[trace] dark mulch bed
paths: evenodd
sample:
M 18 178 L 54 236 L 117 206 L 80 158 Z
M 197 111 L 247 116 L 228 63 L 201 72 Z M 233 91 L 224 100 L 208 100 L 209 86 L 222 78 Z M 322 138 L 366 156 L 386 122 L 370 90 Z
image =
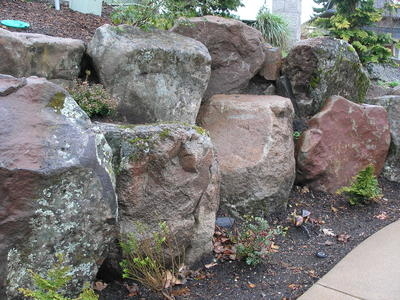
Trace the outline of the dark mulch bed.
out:
M 271 254 L 268 262 L 254 268 L 249 267 L 242 262 L 232 261 L 221 262 L 209 269 L 205 269 L 203 265 L 212 262 L 212 255 L 204 260 L 197 279 L 190 280 L 184 289 L 177 287 L 178 292 L 186 292 L 186 296 L 177 296 L 178 299 L 294 299 L 298 297 L 327 272 L 342 258 L 363 240 L 386 225 L 400 218 L 400 204 L 399 197 L 400 185 L 380 179 L 385 197 L 381 202 L 366 206 L 350 207 L 342 196 L 320 193 L 305 193 L 295 187 L 291 194 L 287 212 L 269 218 L 270 223 L 276 225 L 290 226 L 286 237 L 279 237 L 276 242 L 279 247 L 278 252 Z M 16 0 L 0 0 L 0 19 L 17 19 L 31 23 L 31 28 L 25 32 L 39 33 L 56 36 L 75 38 L 89 41 L 97 27 L 110 22 L 108 16 L 112 8 L 104 6 L 105 17 L 83 14 L 64 8 L 58 12 L 45 3 Z M 115 281 L 102 291 L 100 299 L 106 300 L 127 299 L 162 299 L 140 286 L 138 296 L 134 290 L 130 295 L 123 282 Z M 308 224 L 309 238 L 304 229 L 293 227 L 287 218 L 295 209 L 299 212 L 303 209 L 310 210 L 312 218 L 318 222 Z M 336 236 L 326 236 L 321 229 L 329 229 L 336 234 L 347 234 L 351 236 L 347 242 L 339 242 Z M 320 251 L 326 252 L 327 258 L 318 258 L 315 254 Z M 129 286 L 134 286 L 133 282 L 128 282 Z
M 176 288 L 180 292 L 186 292 L 187 296 L 179 296 L 175 299 L 295 299 L 305 292 L 309 287 L 330 270 L 333 266 L 362 241 L 375 232 L 394 221 L 400 219 L 400 202 L 399 197 L 400 185 L 380 178 L 380 184 L 383 189 L 384 198 L 378 202 L 367 206 L 350 206 L 344 197 L 325 193 L 305 192 L 296 186 L 291 194 L 288 208 L 286 212 L 269 218 L 270 224 L 290 226 L 286 237 L 279 237 L 276 242 L 279 247 L 278 252 L 272 253 L 266 263 L 255 267 L 250 267 L 241 262 L 233 261 L 220 262 L 210 269 L 202 268 L 200 276 L 201 280 L 190 280 L 183 291 L 181 286 Z M 140 287 L 138 295 L 128 297 L 128 292 L 122 283 L 114 282 L 103 291 L 100 299 L 106 300 L 117 299 L 163 299 Z M 309 232 L 310 238 L 302 228 L 296 228 L 287 218 L 296 209 L 298 213 L 303 209 L 309 210 L 314 223 L 309 222 L 306 226 Z M 340 242 L 336 235 L 345 234 L 350 236 L 347 242 Z M 330 229 L 336 236 L 329 236 L 323 233 L 322 229 Z M 328 258 L 318 258 L 315 253 L 323 251 Z M 203 265 L 212 262 L 211 257 L 204 260 Z
M 96 29 L 102 25 L 111 23 L 109 16 L 112 10 L 111 6 L 103 5 L 103 16 L 101 17 L 89 14 L 83 14 L 62 6 L 60 11 L 55 10 L 52 6 L 47 3 L 37 2 L 33 2 L 18 0 L 0 0 L 0 20 L 9 19 L 16 19 L 30 23 L 31 27 L 27 29 L 13 29 L 8 27 L 2 26 L 5 29 L 13 31 L 37 33 L 68 38 L 80 39 L 86 42 L 90 41 Z

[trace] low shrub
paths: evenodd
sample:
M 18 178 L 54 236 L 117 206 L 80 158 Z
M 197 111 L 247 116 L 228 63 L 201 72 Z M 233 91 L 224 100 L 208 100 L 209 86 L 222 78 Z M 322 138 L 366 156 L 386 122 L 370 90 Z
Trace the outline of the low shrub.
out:
M 179 276 L 179 271 L 183 266 L 180 262 L 184 255 L 176 256 L 176 252 L 179 248 L 175 238 L 166 222 L 159 223 L 159 230 L 153 233 L 149 236 L 149 231 L 147 227 L 142 224 L 137 224 L 138 231 L 134 234 L 129 234 L 121 238 L 120 244 L 124 259 L 120 262 L 123 272 L 123 278 L 128 278 L 139 282 L 148 288 L 156 292 L 161 294 L 168 299 L 170 298 L 168 289 L 173 286 L 180 283 Z
M 236 245 L 236 255 L 239 259 L 243 259 L 248 265 L 254 266 L 262 262 L 271 251 L 271 247 L 274 245 L 273 240 L 276 235 L 284 234 L 281 226 L 274 229 L 271 228 L 266 220 L 260 217 L 245 216 L 245 221 L 242 225 L 242 227 L 237 236 Z
M 60 291 L 70 282 L 72 278 L 69 274 L 71 268 L 68 266 L 63 266 L 63 259 L 62 255 L 57 255 L 57 261 L 53 268 L 47 271 L 45 278 L 31 270 L 30 271 L 35 286 L 34 290 L 24 288 L 20 288 L 19 291 L 21 293 L 26 297 L 32 298 L 36 300 L 97 300 L 98 296 L 91 288 L 85 287 L 81 294 L 76 298 L 68 298 L 63 296 Z
M 361 171 L 354 177 L 352 182 L 350 186 L 341 188 L 336 192 L 339 194 L 345 193 L 348 197 L 349 203 L 352 205 L 362 204 L 366 204 L 381 197 L 382 192 L 379 186 L 378 180 L 374 174 L 374 166 L 370 165 Z
M 102 84 L 90 84 L 86 81 L 74 81 L 71 87 L 68 88 L 68 91 L 77 103 L 87 114 L 90 118 L 95 117 L 105 117 L 113 115 L 115 113 L 117 102 L 104 88 Z

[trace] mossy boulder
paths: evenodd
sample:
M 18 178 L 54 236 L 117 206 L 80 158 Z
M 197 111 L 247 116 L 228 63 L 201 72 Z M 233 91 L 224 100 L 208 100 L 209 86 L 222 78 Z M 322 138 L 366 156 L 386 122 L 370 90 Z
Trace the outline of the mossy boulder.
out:
M 327 37 L 320 37 L 301 41 L 293 47 L 284 61 L 283 67 L 282 71 L 290 80 L 295 98 L 298 104 L 301 116 L 311 116 L 319 112 L 328 97 L 335 95 L 339 95 L 353 102 L 360 103 L 364 101 L 370 83 L 367 72 L 364 69 L 354 48 L 345 41 Z

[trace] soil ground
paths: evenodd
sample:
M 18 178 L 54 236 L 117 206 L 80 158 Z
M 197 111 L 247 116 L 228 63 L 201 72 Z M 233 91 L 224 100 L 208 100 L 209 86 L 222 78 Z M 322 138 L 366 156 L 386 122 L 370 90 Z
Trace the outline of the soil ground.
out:
M 289 227 L 286 237 L 278 237 L 275 242 L 279 247 L 276 253 L 271 253 L 267 262 L 256 267 L 250 267 L 242 262 L 234 261 L 219 262 L 214 267 L 207 269 L 204 265 L 213 262 L 212 254 L 200 264 L 197 275 L 184 286 L 177 286 L 174 293 L 177 299 L 280 299 L 295 299 L 303 293 L 315 282 L 331 269 L 335 264 L 363 240 L 386 225 L 400 218 L 400 202 L 399 197 L 400 185 L 380 178 L 380 184 L 383 190 L 384 198 L 377 203 L 366 206 L 351 207 L 342 196 L 323 193 L 307 192 L 296 186 L 291 193 L 287 211 L 269 218 L 269 222 L 274 226 L 281 225 Z M 110 23 L 108 16 L 112 8 L 104 5 L 105 16 L 101 17 L 74 12 L 64 7 L 58 12 L 45 3 L 16 0 L 0 0 L 0 19 L 17 19 L 31 23 L 31 27 L 24 32 L 40 33 L 49 35 L 81 39 L 87 42 L 91 39 L 96 28 L 106 23 Z M 160 296 L 153 294 L 141 286 L 137 289 L 133 282 L 114 281 L 109 283 L 107 287 L 101 292 L 100 299 L 104 300 L 129 299 L 163 299 Z M 294 210 L 300 213 L 304 209 L 310 211 L 313 222 L 307 222 L 306 229 L 295 227 L 288 217 Z M 316 252 L 324 252 L 327 258 L 317 258 Z M 130 292 L 125 286 L 131 287 Z

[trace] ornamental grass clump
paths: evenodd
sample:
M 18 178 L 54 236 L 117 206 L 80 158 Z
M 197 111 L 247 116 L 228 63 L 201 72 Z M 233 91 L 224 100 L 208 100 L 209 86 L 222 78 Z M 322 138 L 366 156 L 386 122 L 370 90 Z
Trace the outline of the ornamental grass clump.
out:
M 54 266 L 54 267 L 47 271 L 46 276 L 42 276 L 30 270 L 31 276 L 35 287 L 33 290 L 24 288 L 19 288 L 19 292 L 25 296 L 37 300 L 97 300 L 98 296 L 92 289 L 86 286 L 83 290 L 81 294 L 76 298 L 68 298 L 62 295 L 62 291 L 66 288 L 66 286 L 72 279 L 70 272 L 71 268 L 68 266 L 63 266 L 63 257 L 60 253 L 57 257 L 57 261 Z
M 283 234 L 283 229 L 279 226 L 275 229 L 271 228 L 266 220 L 260 217 L 244 216 L 245 221 L 240 231 L 237 236 L 236 245 L 236 257 L 243 260 L 249 265 L 254 266 L 260 264 L 268 255 L 271 251 L 274 245 L 273 239 L 278 235 Z
M 343 193 L 348 196 L 348 200 L 351 205 L 366 204 L 378 199 L 382 196 L 382 192 L 379 186 L 378 180 L 374 174 L 374 166 L 370 165 L 361 171 L 354 177 L 352 182 L 350 186 L 341 188 L 337 191 L 338 195 Z
M 260 31 L 263 35 L 266 41 L 275 47 L 279 47 L 283 49 L 286 49 L 288 45 L 289 33 L 289 27 L 287 22 L 280 16 L 270 13 L 267 8 L 263 7 L 258 13 L 254 27 Z
M 166 222 L 161 222 L 158 230 L 149 235 L 149 230 L 144 224 L 136 224 L 137 230 L 136 234 L 128 234 L 122 237 L 120 243 L 124 259 L 120 262 L 123 272 L 123 277 L 137 281 L 152 290 L 163 295 L 166 299 L 172 299 L 168 290 L 173 286 L 182 283 L 180 272 L 185 268 L 182 263 L 184 254 L 178 255 L 175 253 L 179 252 L 179 247 L 176 239 Z

